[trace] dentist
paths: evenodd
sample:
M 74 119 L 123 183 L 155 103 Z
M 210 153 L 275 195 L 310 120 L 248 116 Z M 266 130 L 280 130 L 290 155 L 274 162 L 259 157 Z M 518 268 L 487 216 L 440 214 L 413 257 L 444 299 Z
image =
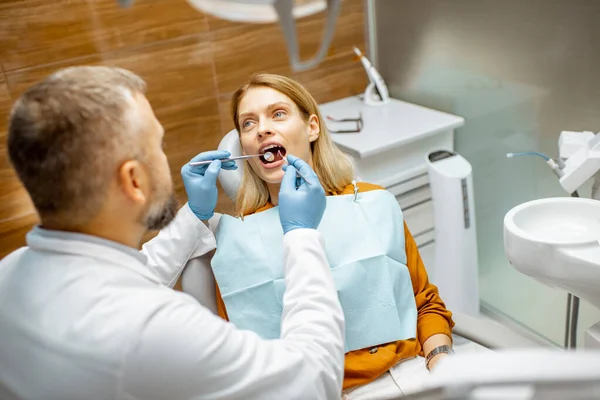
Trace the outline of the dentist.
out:
M 229 155 L 225 152 L 203 152 L 192 160 L 214 160 L 207 168 L 181 168 L 188 201 L 178 212 L 167 160 L 162 148 L 163 130 L 144 94 L 145 82 L 127 70 L 99 66 L 63 68 L 27 90 L 16 102 L 11 114 L 7 145 L 10 160 L 36 208 L 42 223 L 27 234 L 27 246 L 9 254 L 0 263 L 0 398 L 10 400 L 131 399 L 340 399 L 344 358 L 344 320 L 319 233 L 315 230 L 325 210 L 325 195 L 317 177 L 306 163 L 291 157 L 279 195 L 280 219 L 285 234 L 283 247 L 286 281 L 280 339 L 267 341 L 250 332 L 241 331 L 210 312 L 189 295 L 171 289 L 188 260 L 214 250 L 216 241 L 205 223 L 212 215 L 217 201 L 216 179 L 220 168 L 233 169 L 236 165 L 215 160 Z M 157 237 L 137 251 L 146 229 L 162 229 Z M 296 186 L 297 168 L 310 183 Z

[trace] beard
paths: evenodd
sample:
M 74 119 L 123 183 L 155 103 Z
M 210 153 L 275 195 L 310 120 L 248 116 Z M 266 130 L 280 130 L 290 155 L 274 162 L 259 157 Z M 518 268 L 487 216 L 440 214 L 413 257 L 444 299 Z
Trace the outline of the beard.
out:
M 174 193 L 171 193 L 170 197 L 162 204 L 158 205 L 152 205 L 146 213 L 143 219 L 144 226 L 149 230 L 160 230 L 168 225 L 175 217 L 179 209 L 179 205 Z

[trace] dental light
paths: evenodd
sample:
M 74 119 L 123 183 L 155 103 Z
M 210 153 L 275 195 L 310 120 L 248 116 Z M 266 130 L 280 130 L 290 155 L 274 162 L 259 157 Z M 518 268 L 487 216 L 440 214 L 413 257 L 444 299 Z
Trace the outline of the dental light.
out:
M 218 18 L 236 22 L 262 24 L 279 22 L 286 40 L 290 64 L 293 71 L 302 71 L 310 69 L 318 65 L 326 56 L 332 40 L 340 7 L 341 0 L 202 0 L 187 0 L 190 5 L 199 11 Z M 300 61 L 300 48 L 297 37 L 295 19 L 312 15 L 327 10 L 327 16 L 321 44 L 314 58 L 304 61 Z M 134 0 L 118 0 L 118 4 L 123 7 L 133 6 Z

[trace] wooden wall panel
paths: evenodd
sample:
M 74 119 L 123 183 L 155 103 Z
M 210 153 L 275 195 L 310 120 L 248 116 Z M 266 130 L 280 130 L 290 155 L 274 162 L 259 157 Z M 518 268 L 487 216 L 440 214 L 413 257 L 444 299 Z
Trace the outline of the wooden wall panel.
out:
M 46 64 L 24 69 L 5 72 L 6 80 L 12 99 L 16 100 L 28 87 L 37 82 L 58 69 L 71 66 L 84 65 L 100 65 L 102 59 L 100 54 L 97 54 L 78 58 L 73 60 L 66 60 L 58 61 L 52 64 Z
M 7 123 L 7 120 L 9 116 L 12 103 L 7 83 L 5 77 L 4 73 L 0 69 L 0 138 L 2 139 L 0 142 L 0 146 L 2 149 L 5 145 L 5 139 Z
M 195 11 L 186 1 L 174 0 L 169 1 L 159 0 L 141 0 L 135 1 L 134 6 L 129 8 L 123 8 L 119 7 L 116 0 L 91 0 L 89 3 L 92 11 L 91 15 L 95 30 L 95 38 L 101 45 L 101 51 L 106 52 L 124 48 L 130 48 L 207 32 L 208 28 L 205 16 L 201 13 Z
M 0 37 L 2 41 L 0 48 L 0 59 L 3 63 L 4 70 L 8 71 L 47 64 L 59 61 L 97 54 L 98 50 L 94 38 L 89 3 L 85 0 L 2 0 L 0 4 Z
M 149 45 L 142 48 L 128 49 L 108 54 L 104 57 L 103 64 L 121 67 L 134 71 L 144 79 L 148 85 L 147 97 L 155 109 L 159 109 L 187 103 L 197 99 L 216 96 L 210 48 L 205 36 L 190 36 Z
M 23 244 L 25 235 L 37 221 L 33 206 L 8 163 L 5 147 L 6 122 L 13 101 L 29 86 L 59 68 L 75 65 L 112 65 L 131 69 L 147 81 L 149 99 L 166 131 L 166 149 L 178 199 L 183 204 L 186 198 L 179 171 L 182 165 L 199 152 L 216 148 L 223 135 L 233 127 L 229 114 L 231 94 L 252 74 L 258 72 L 280 73 L 293 77 L 307 87 L 320 103 L 363 92 L 367 82 L 362 66 L 354 60 L 352 49 L 354 45 L 364 50 L 364 29 L 363 0 L 343 0 L 335 36 L 326 60 L 313 70 L 296 73 L 290 71 L 284 39 L 279 24 L 258 25 L 233 23 L 202 14 L 194 9 L 184 0 L 139 0 L 129 9 L 118 8 L 116 0 L 1 0 L 0 5 L 0 173 L 0 258 Z M 320 43 L 326 12 L 297 21 L 302 59 L 313 57 Z M 233 213 L 233 205 L 221 189 L 217 211 Z M 152 238 L 156 233 L 149 232 L 144 239 Z
M 37 216 L 26 192 L 18 180 L 15 173 L 10 164 L 6 149 L 6 129 L 12 103 L 7 84 L 3 74 L 0 74 L 0 259 L 11 251 L 23 245 L 25 235 L 37 221 Z

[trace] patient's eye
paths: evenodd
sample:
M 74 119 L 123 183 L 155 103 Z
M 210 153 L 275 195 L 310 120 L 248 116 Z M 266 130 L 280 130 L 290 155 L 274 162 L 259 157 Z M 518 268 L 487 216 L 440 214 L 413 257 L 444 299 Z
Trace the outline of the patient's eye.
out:
M 274 115 L 276 118 L 280 118 L 284 116 L 285 114 L 286 113 L 282 110 L 279 110 L 275 112 Z
M 242 123 L 242 127 L 246 129 L 249 128 L 252 122 L 251 120 L 246 120 Z

